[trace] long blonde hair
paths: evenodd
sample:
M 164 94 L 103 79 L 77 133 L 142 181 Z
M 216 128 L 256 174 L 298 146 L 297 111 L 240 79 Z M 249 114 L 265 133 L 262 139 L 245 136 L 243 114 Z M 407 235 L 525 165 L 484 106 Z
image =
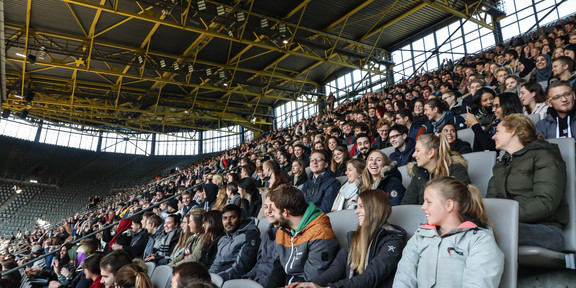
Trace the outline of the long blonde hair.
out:
M 458 203 L 458 212 L 460 221 L 463 222 L 471 220 L 482 226 L 484 225 L 492 227 L 491 222 L 486 213 L 485 207 L 484 207 L 481 193 L 477 187 L 473 185 L 467 185 L 453 177 L 449 176 L 442 176 L 434 179 L 428 182 L 425 189 L 432 188 L 436 190 L 442 199 L 447 200 L 452 200 Z
M 450 146 L 444 134 L 439 134 L 431 134 L 421 135 L 417 141 L 421 143 L 426 149 L 428 152 L 431 148 L 436 151 L 435 156 L 436 161 L 436 166 L 433 172 L 433 178 L 436 178 L 444 176 L 450 176 L 449 168 L 452 163 L 451 156 L 459 154 L 451 151 Z
M 379 190 L 367 190 L 359 194 L 359 199 L 362 200 L 362 204 L 364 208 L 364 220 L 362 226 L 358 225 L 357 229 L 353 235 L 350 244 L 350 251 L 348 257 L 348 263 L 351 269 L 358 272 L 360 274 L 364 272 L 366 268 L 366 259 L 368 256 L 368 249 L 373 238 L 378 229 L 386 224 L 392 210 L 390 201 L 385 191 Z
M 128 264 L 119 269 L 115 277 L 115 281 L 117 285 L 123 288 L 154 288 L 154 287 L 150 279 L 140 266 L 136 264 Z
M 376 183 L 376 181 L 380 181 L 382 179 L 382 175 L 378 175 L 376 179 L 374 178 L 372 174 L 370 174 L 368 165 L 366 163 L 366 165 L 361 175 L 362 183 L 363 183 L 361 188 L 360 186 L 360 191 L 362 191 L 372 189 L 372 185 Z M 386 154 L 379 150 L 375 150 L 371 152 L 370 152 L 367 158 L 366 157 L 366 162 L 367 162 L 369 158 L 373 153 L 377 153 L 381 155 L 383 157 L 383 161 L 385 166 L 390 166 L 391 162 Z M 386 167 L 381 168 L 385 170 Z

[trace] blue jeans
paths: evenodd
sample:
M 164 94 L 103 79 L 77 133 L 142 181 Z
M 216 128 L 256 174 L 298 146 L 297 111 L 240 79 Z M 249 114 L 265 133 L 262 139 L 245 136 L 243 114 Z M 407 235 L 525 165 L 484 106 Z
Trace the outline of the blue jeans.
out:
M 542 224 L 535 224 L 519 223 L 518 240 L 520 246 L 537 246 L 556 251 L 564 251 L 564 238 L 562 229 L 555 226 Z

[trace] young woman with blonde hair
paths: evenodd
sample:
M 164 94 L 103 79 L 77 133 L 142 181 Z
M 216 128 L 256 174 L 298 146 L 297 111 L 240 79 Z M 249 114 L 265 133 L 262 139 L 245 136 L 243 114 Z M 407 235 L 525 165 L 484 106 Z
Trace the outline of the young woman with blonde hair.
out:
M 345 209 L 356 209 L 359 190 L 362 186 L 362 173 L 366 166 L 366 162 L 362 159 L 351 159 L 346 166 L 347 167 L 345 175 L 347 176 L 347 181 L 341 187 L 332 207 L 331 211 L 339 211 Z
M 348 245 L 340 250 L 336 258 L 328 269 L 311 282 L 305 283 L 294 283 L 286 287 L 329 287 L 333 288 L 344 287 L 371 287 L 375 288 L 386 287 L 392 287 L 395 272 L 406 242 L 406 231 L 401 227 L 387 223 L 392 210 L 389 199 L 383 190 L 366 190 L 359 195 L 357 208 L 355 212 L 358 218 L 358 226 L 356 230 L 347 233 Z
M 360 192 L 373 189 L 379 189 L 385 191 L 390 199 L 391 206 L 400 205 L 406 189 L 402 184 L 402 176 L 396 166 L 396 162 L 391 162 L 385 153 L 379 150 L 375 150 L 370 152 L 367 158 L 366 166 L 362 174 L 362 187 L 360 188 Z
M 394 280 L 394 287 L 472 287 L 498 287 L 504 268 L 504 255 L 498 246 L 482 201 L 481 193 L 475 186 L 465 184 L 452 177 L 443 176 L 432 180 L 426 185 L 424 195 L 425 201 L 421 208 L 424 212 L 428 223 L 419 227 L 404 249 Z
M 187 262 L 198 262 L 202 253 L 202 245 L 204 240 L 205 232 L 203 226 L 203 220 L 206 210 L 202 209 L 194 209 L 189 212 L 189 215 L 184 217 L 183 219 L 187 218 L 186 224 L 187 222 L 186 232 L 180 235 L 187 234 L 188 236 L 186 241 L 182 247 L 182 252 L 171 261 L 168 265 L 174 267 Z M 180 240 L 176 247 L 180 247 Z
M 415 151 L 413 155 L 417 162 L 412 162 L 407 165 L 408 174 L 412 177 L 411 181 L 407 188 L 404 196 L 402 200 L 402 204 L 423 204 L 424 200 L 424 189 L 427 182 L 432 179 L 444 176 L 452 176 L 468 185 L 471 182 L 467 172 L 467 161 L 460 155 L 451 151 L 449 144 L 446 138 L 443 134 L 433 135 L 435 134 L 427 134 L 419 137 L 415 147 Z

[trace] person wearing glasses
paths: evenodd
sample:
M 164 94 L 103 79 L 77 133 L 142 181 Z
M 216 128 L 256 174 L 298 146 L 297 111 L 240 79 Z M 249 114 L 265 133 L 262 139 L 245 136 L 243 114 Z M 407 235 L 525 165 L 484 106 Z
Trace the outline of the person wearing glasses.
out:
M 536 127 L 536 133 L 543 135 L 545 139 L 568 137 L 574 137 L 574 131 L 576 131 L 576 117 L 574 109 L 574 101 L 575 95 L 569 82 L 565 81 L 560 81 L 549 84 L 546 94 L 547 99 L 546 103 L 550 107 L 545 118 L 537 122 Z
M 389 135 L 390 142 L 395 149 L 393 153 L 390 154 L 390 161 L 397 163 L 397 168 L 405 165 L 416 160 L 411 156 L 414 152 L 416 141 L 408 136 L 408 128 L 403 125 L 396 124 L 391 127 Z
M 339 180 L 337 180 L 334 173 L 329 169 L 330 159 L 329 153 L 324 150 L 315 150 L 310 157 L 310 167 L 311 173 L 308 178 L 308 181 L 304 183 L 301 191 L 304 194 L 305 200 L 313 203 L 321 210 L 325 213 L 329 213 L 333 205 L 335 199 L 341 186 Z
M 562 227 L 567 224 L 569 219 L 567 202 L 565 198 L 566 178 L 566 167 L 557 145 L 538 138 L 535 126 L 529 118 L 522 114 L 513 114 L 505 117 L 498 126 L 494 139 L 496 143 L 496 148 L 507 152 L 493 168 L 493 177 L 490 179 L 486 198 L 501 198 L 515 200 L 519 202 L 519 226 L 518 233 L 519 245 L 536 246 L 560 252 L 564 247 L 564 240 Z M 567 95 L 573 97 L 572 92 Z

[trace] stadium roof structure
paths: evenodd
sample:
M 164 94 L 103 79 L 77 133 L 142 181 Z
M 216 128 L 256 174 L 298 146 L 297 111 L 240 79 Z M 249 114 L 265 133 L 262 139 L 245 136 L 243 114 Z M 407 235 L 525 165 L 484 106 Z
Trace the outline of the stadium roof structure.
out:
M 273 122 L 273 108 L 287 101 L 315 103 L 324 95 L 323 84 L 352 69 L 361 69 L 367 72 L 389 76 L 393 63 L 388 52 L 420 32 L 458 17 L 462 17 L 492 29 L 483 8 L 487 1 L 453 0 L 438 1 L 426 0 L 233 0 L 5 0 L 4 4 L 6 92 L 1 106 L 22 117 L 59 123 L 70 123 L 104 130 L 163 133 L 178 131 L 218 129 L 231 125 L 239 125 L 255 131 L 264 130 Z

